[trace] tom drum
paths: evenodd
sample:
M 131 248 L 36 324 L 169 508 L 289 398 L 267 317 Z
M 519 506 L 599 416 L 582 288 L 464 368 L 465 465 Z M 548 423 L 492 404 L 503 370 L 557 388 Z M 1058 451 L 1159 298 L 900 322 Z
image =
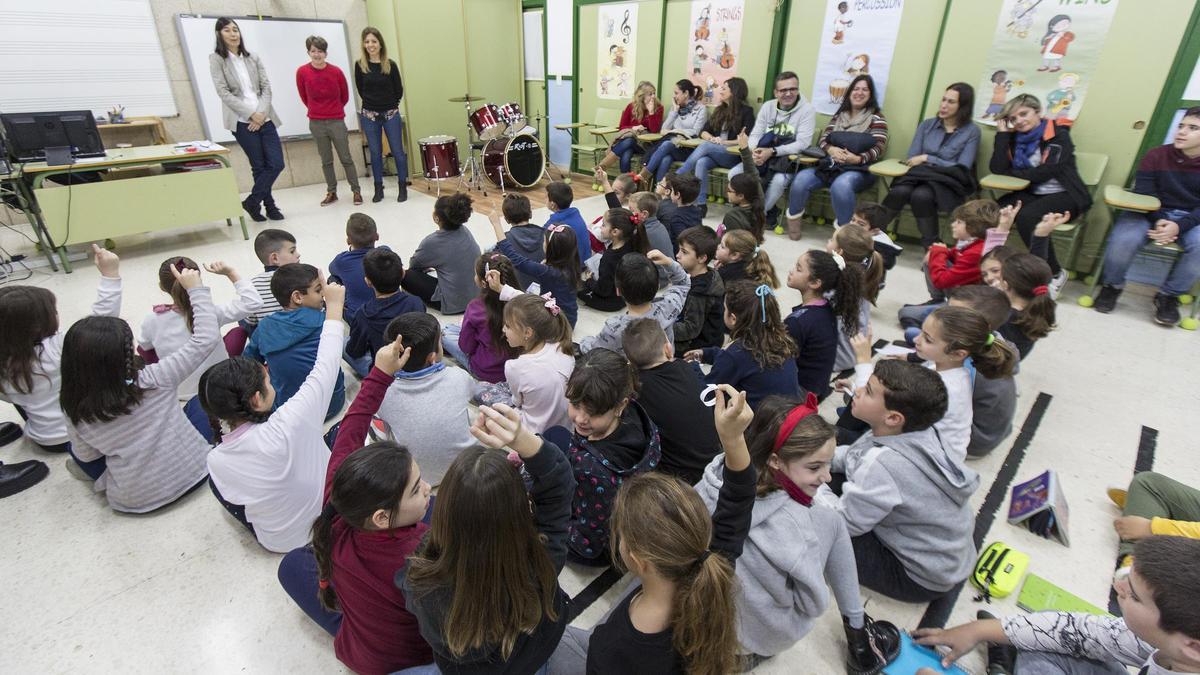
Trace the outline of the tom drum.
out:
M 445 179 L 460 176 L 460 171 L 457 144 L 457 140 L 454 136 L 442 135 L 435 135 L 418 140 L 423 168 L 423 176 L 428 179 Z
M 499 109 L 495 104 L 487 103 L 469 115 L 469 120 L 480 139 L 487 141 L 501 136 L 509 126 L 504 122 Z
M 532 135 L 523 133 L 510 138 L 502 138 L 493 140 L 486 145 L 483 152 L 484 171 L 491 182 L 506 189 L 511 187 L 528 188 L 534 187 L 540 181 L 545 168 L 545 160 L 543 150 L 538 140 Z
M 511 102 L 498 108 L 500 117 L 507 125 L 511 133 L 525 126 L 526 118 L 519 104 L 515 102 Z

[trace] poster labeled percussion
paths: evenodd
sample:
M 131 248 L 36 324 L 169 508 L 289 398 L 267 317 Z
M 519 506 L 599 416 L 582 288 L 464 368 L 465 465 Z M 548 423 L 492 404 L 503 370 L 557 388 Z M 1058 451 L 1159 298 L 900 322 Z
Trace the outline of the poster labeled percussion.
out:
M 745 0 L 693 0 L 688 43 L 688 62 L 690 66 L 690 80 L 703 91 L 703 102 L 707 105 L 715 105 L 716 89 L 721 83 L 737 74 L 738 59 L 745 11 Z
M 994 126 L 996 117 L 1007 100 L 1020 93 L 1032 94 L 1042 102 L 1045 117 L 1058 120 L 1073 120 L 1078 116 L 1119 0 L 1099 0 L 1083 3 L 1066 3 L 1043 0 L 1003 0 L 986 66 L 977 83 L 975 119 Z
M 903 8 L 903 0 L 827 0 L 811 102 L 819 113 L 835 114 L 847 92 L 850 81 L 860 74 L 870 74 L 874 80 L 878 103 L 882 106 Z
M 637 23 L 637 3 L 599 4 L 598 16 L 597 65 L 598 97 L 604 99 L 631 99 L 637 83 L 634 77 L 636 61 Z

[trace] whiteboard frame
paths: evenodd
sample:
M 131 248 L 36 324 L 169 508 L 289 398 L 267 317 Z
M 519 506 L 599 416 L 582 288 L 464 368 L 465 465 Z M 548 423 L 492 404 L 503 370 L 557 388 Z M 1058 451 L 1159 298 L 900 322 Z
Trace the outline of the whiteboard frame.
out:
M 175 16 L 176 31 L 180 39 L 182 56 L 189 73 L 194 97 L 197 104 L 197 113 L 208 139 L 214 138 L 214 133 L 209 127 L 207 117 L 201 104 L 200 84 L 190 59 L 187 58 L 188 50 L 187 37 L 182 24 L 183 18 L 196 19 L 211 19 L 215 22 L 219 18 L 226 17 L 238 22 L 242 20 L 251 21 L 283 21 L 340 24 L 349 51 L 351 43 L 346 22 L 334 19 L 314 19 L 291 17 L 215 15 L 180 13 Z M 280 141 L 307 140 L 313 138 L 310 133 L 285 136 L 280 134 Z M 362 108 L 355 87 L 349 87 L 351 95 L 356 102 L 356 108 Z M 208 73 L 204 73 L 207 82 L 212 81 Z M 351 65 L 355 64 L 355 59 L 350 58 Z M 362 131 L 357 128 L 349 131 Z

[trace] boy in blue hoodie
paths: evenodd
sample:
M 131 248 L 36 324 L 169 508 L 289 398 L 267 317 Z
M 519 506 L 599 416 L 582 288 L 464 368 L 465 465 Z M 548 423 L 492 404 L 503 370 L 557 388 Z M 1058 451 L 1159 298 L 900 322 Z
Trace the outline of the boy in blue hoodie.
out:
M 317 268 L 309 264 L 291 263 L 279 267 L 271 278 L 271 292 L 283 309 L 262 319 L 250 339 L 242 355 L 268 365 L 271 384 L 275 391 L 274 408 L 278 408 L 296 393 L 314 366 L 325 316 L 323 309 L 323 281 Z M 345 397 L 344 375 L 339 372 L 326 417 L 330 418 L 341 410 Z
M 861 586 L 905 602 L 932 602 L 919 627 L 944 627 L 959 588 L 968 575 L 977 554 L 973 540 L 974 513 L 969 501 L 979 484 L 979 476 L 947 451 L 934 425 L 945 413 L 949 396 L 939 374 L 920 365 L 894 360 L 881 360 L 866 384 L 855 392 L 850 412 L 872 428 L 851 445 L 837 447 L 831 464 L 832 482 L 821 487 L 813 501 L 838 511 L 846 521 L 855 554 Z
M 375 245 L 379 238 L 376 223 L 370 216 L 362 213 L 352 213 L 346 223 L 346 241 L 350 248 L 338 254 L 329 264 L 329 281 L 342 284 L 346 290 L 345 305 L 343 315 L 344 320 L 349 323 L 353 318 L 359 307 L 374 297 L 374 293 L 364 280 L 363 259 L 366 254 L 375 249 Z M 388 249 L 385 245 L 380 249 Z
M 353 315 L 350 321 L 350 333 L 345 349 L 346 360 L 360 377 L 366 378 L 373 364 L 374 355 L 384 346 L 391 343 L 385 339 L 385 330 L 392 320 L 402 314 L 410 312 L 426 312 L 425 306 L 420 298 L 401 290 L 401 282 L 404 275 L 404 270 L 401 258 L 388 248 L 380 247 L 369 252 L 363 257 L 361 263 L 365 284 L 373 293 L 373 297 L 364 303 Z
M 677 252 L 677 237 L 685 230 L 702 224 L 704 213 L 702 207 L 694 203 L 699 195 L 699 179 L 693 174 L 681 174 L 671 173 L 655 187 L 655 192 L 661 199 L 656 216 L 666 227 Z
M 555 180 L 546 186 L 548 204 L 551 214 L 544 227 L 548 227 L 556 224 L 567 224 L 575 232 L 581 264 L 587 260 L 592 254 L 587 226 L 577 208 L 571 206 L 573 199 L 573 193 L 570 185 Z

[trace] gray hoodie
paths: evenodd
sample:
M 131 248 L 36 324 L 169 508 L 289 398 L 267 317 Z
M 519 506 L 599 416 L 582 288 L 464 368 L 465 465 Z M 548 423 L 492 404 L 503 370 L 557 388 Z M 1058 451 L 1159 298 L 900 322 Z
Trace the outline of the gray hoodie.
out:
M 763 656 L 774 656 L 794 645 L 810 631 L 814 621 L 829 608 L 831 587 L 843 615 L 861 619 L 863 611 L 853 550 L 844 519 L 830 509 L 816 505 L 806 507 L 793 500 L 781 489 L 755 499 L 750 530 L 736 569 L 742 592 L 737 595 L 739 640 L 744 650 Z M 711 512 L 715 508 L 722 481 L 725 457 L 721 453 L 710 463 L 695 488 Z
M 976 556 L 973 540 L 974 516 L 969 500 L 979 485 L 978 474 L 953 458 L 944 446 L 938 432 L 932 428 L 877 439 L 870 431 L 850 446 L 839 446 L 835 451 L 831 470 L 847 475 L 840 499 L 823 485 L 817 501 L 841 512 L 852 537 L 872 531 L 901 562 L 909 576 L 920 585 L 932 591 L 947 591 L 967 577 Z
M 785 111 L 778 110 L 778 99 L 772 99 L 763 103 L 757 115 L 753 129 L 749 135 L 749 148 L 755 148 L 762 137 L 768 132 L 773 132 L 779 136 L 794 135 L 794 141 L 775 147 L 775 155 L 782 157 L 797 153 L 813 144 L 815 120 L 815 109 L 801 94 L 792 109 Z

